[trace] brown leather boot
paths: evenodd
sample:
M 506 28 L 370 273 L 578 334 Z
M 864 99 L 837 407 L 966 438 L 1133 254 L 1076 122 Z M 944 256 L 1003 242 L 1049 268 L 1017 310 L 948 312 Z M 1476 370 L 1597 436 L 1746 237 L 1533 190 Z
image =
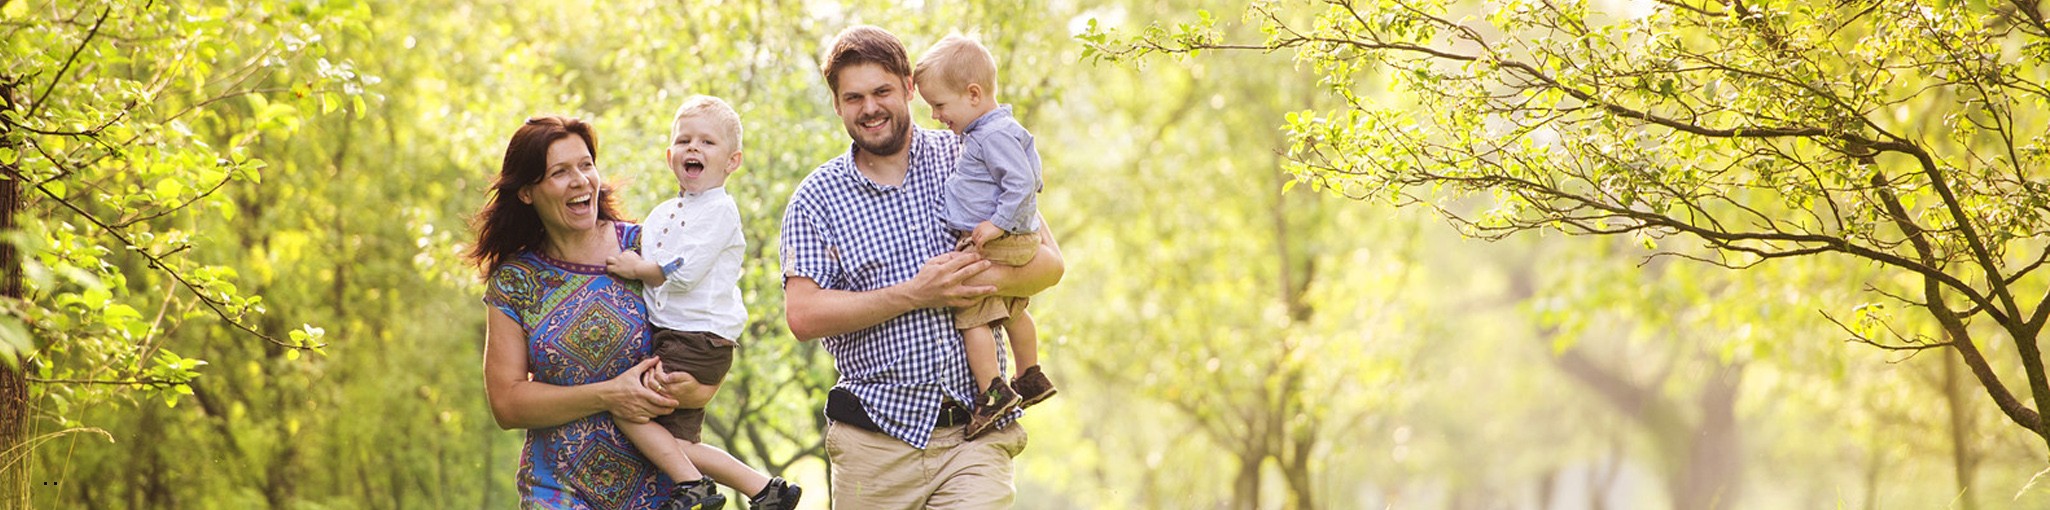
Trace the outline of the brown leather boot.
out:
M 1050 380 L 1044 375 L 1039 366 L 1036 365 L 1025 370 L 1012 381 L 1011 386 L 1018 394 L 1022 400 L 1020 404 L 1021 408 L 1029 407 L 1041 402 L 1055 395 L 1058 390 Z

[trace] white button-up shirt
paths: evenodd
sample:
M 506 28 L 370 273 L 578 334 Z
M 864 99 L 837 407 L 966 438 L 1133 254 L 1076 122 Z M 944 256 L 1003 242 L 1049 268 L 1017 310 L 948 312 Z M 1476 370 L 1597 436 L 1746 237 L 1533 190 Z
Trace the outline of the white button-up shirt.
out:
M 649 213 L 643 223 L 642 257 L 662 267 L 667 282 L 657 287 L 647 287 L 644 292 L 650 323 L 669 330 L 709 332 L 737 342 L 747 320 L 747 312 L 738 287 L 746 244 L 736 203 L 721 187 L 695 193 L 683 193 L 660 204 Z

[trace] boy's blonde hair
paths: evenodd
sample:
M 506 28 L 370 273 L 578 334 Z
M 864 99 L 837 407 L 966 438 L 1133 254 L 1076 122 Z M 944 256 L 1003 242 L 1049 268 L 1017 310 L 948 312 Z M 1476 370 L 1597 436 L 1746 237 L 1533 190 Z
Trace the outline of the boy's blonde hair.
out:
M 920 86 L 939 86 L 952 91 L 964 91 L 969 84 L 980 85 L 985 96 L 994 96 L 997 83 L 997 69 L 995 60 L 983 45 L 973 39 L 959 35 L 949 35 L 937 42 L 920 57 L 912 75 L 914 83 Z
M 694 95 L 685 99 L 672 118 L 672 130 L 671 137 L 674 139 L 677 122 L 687 117 L 709 117 L 730 139 L 735 151 L 740 151 L 743 146 L 743 130 L 741 120 L 736 111 L 725 101 L 716 97 L 705 95 Z

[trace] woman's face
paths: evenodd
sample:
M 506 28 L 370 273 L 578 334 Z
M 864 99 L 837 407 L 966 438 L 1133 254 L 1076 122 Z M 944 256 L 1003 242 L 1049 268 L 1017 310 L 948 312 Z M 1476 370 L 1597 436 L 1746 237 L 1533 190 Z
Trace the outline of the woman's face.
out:
M 573 135 L 559 139 L 550 145 L 546 156 L 547 165 L 540 181 L 521 188 L 520 199 L 535 208 L 545 228 L 553 233 L 592 229 L 598 225 L 598 210 L 597 201 L 600 188 L 600 177 L 592 155 L 581 138 Z

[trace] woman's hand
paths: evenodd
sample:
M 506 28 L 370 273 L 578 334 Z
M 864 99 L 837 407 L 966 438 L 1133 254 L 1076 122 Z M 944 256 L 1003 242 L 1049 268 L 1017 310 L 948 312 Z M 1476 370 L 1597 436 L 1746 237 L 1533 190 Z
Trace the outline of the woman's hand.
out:
M 656 416 L 666 414 L 674 410 L 678 405 L 677 401 L 644 385 L 642 381 L 646 372 L 653 368 L 659 368 L 659 358 L 648 358 L 606 383 L 609 388 L 604 394 L 607 410 L 616 417 L 631 423 L 646 423 Z

